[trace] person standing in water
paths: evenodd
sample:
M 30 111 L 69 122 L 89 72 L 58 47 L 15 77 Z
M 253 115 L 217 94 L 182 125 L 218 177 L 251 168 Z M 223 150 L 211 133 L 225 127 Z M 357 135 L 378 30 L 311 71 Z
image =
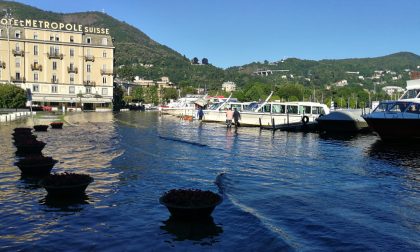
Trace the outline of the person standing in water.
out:
M 238 108 L 234 108 L 233 116 L 233 120 L 234 120 L 235 127 L 239 127 L 240 126 L 239 121 L 241 118 L 241 116 L 238 110 L 236 109 Z
M 197 113 L 199 121 L 200 119 L 201 121 L 204 115 L 204 113 L 202 107 L 200 106 Z
M 226 123 L 228 128 L 231 128 L 233 116 L 233 112 L 231 108 L 229 108 L 226 112 Z

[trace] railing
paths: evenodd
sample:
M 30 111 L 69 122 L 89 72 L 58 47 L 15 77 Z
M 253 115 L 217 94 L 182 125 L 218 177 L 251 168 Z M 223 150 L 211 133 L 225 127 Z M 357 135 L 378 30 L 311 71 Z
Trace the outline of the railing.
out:
M 58 59 L 62 60 L 63 58 L 63 54 L 57 53 L 53 52 L 55 53 L 49 54 L 51 53 L 47 53 L 47 57 L 50 59 Z
M 114 75 L 113 70 L 107 69 L 100 69 L 101 76 L 102 75 L 113 75 L 113 73 Z
M 73 73 L 77 74 L 78 72 L 78 68 L 76 67 L 67 67 L 68 74 L 69 73 Z
M 1 68 L 5 69 L 6 67 L 6 63 L 4 62 L 0 62 L 0 68 Z
M 94 62 L 95 61 L 95 57 L 92 55 L 86 55 L 85 57 L 85 61 L 90 61 Z
M 96 82 L 92 81 L 83 81 L 83 84 L 86 86 L 95 86 L 96 84 Z
M 31 67 L 32 71 L 37 70 L 38 71 L 42 71 L 42 65 L 36 64 L 31 64 Z
M 20 78 L 11 77 L 11 81 L 13 82 L 20 83 L 24 83 L 26 81 L 25 77 L 18 77 Z
M 13 49 L 12 52 L 13 55 L 15 56 L 19 56 L 23 57 L 25 54 L 25 52 L 21 50 L 17 50 Z
M 51 83 L 53 83 L 57 84 L 59 80 L 56 78 L 57 79 L 52 78 L 51 81 Z

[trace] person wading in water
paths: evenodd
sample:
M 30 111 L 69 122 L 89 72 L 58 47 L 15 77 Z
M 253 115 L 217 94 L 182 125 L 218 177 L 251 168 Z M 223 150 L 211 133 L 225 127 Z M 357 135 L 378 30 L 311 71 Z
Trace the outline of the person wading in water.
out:
M 228 128 L 231 128 L 233 116 L 233 112 L 231 108 L 229 108 L 226 112 L 226 123 Z
M 239 121 L 241 118 L 241 116 L 238 110 L 236 109 L 238 108 L 234 108 L 233 117 L 234 122 L 235 126 L 235 127 L 239 127 L 240 125 Z

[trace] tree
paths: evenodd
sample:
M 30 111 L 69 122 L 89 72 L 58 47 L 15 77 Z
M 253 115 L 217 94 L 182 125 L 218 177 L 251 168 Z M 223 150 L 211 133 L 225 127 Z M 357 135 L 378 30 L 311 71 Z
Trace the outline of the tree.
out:
M 147 103 L 151 103 L 155 105 L 157 105 L 159 101 L 158 96 L 158 90 L 156 86 L 151 86 L 153 87 L 148 87 L 144 88 L 144 102 Z
M 203 66 L 204 65 L 208 65 L 209 63 L 207 58 L 203 58 L 202 61 Z
M 199 64 L 199 61 L 197 57 L 194 57 L 192 60 L 192 64 Z
M 14 85 L 10 84 L 0 84 L 0 108 L 20 108 L 25 107 L 27 99 L 26 91 L 23 89 Z
M 123 99 L 124 95 L 124 91 L 121 86 L 117 85 L 119 84 L 114 83 L 113 101 L 113 109 L 114 111 L 118 111 L 125 106 L 125 103 Z
M 132 95 L 133 101 L 139 102 L 143 102 L 144 100 L 144 92 L 142 87 L 135 87 L 132 92 Z
M 162 91 L 162 100 L 165 101 L 169 101 L 171 99 L 177 99 L 178 95 L 178 93 L 176 89 L 174 88 L 164 88 Z

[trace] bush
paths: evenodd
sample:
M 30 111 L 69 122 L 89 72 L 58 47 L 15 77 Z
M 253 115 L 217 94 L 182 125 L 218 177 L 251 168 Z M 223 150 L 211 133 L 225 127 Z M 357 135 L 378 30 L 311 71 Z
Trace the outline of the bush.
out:
M 21 108 L 25 107 L 27 99 L 26 92 L 25 90 L 21 88 L 11 84 L 0 84 L 0 108 Z

